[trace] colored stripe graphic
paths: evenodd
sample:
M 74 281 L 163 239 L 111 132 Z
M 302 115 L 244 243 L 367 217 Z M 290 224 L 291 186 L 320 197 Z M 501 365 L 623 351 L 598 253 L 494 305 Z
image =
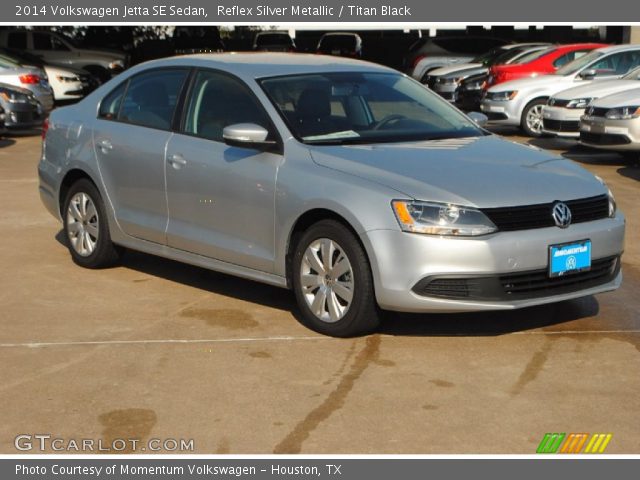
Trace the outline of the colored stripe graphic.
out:
M 588 433 L 570 433 L 567 437 L 559 453 L 566 453 L 571 454 L 580 453 L 581 450 L 589 435 Z
M 594 434 L 585 449 L 584 453 L 599 454 L 604 452 L 606 448 L 612 437 L 612 434 Z
M 565 433 L 546 433 L 539 445 L 537 449 L 536 453 L 556 453 L 566 435 Z

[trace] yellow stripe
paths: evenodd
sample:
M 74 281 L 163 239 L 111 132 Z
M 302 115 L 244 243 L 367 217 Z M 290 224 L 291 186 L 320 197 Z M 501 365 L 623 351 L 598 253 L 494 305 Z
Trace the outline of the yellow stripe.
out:
M 585 450 L 585 453 L 591 453 L 591 450 L 594 443 L 596 439 L 597 435 L 593 435 L 590 440 Z
M 592 448 L 592 453 L 597 453 L 598 449 L 600 445 L 604 439 L 605 435 L 603 434 L 596 434 L 593 436 L 597 436 L 597 438 Z
M 605 450 L 612 437 L 612 434 L 606 434 L 605 439 L 600 448 L 598 453 L 603 453 Z

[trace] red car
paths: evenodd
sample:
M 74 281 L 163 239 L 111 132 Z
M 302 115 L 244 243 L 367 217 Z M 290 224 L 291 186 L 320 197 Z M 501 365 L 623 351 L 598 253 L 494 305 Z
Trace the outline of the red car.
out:
M 608 46 L 609 45 L 598 43 L 579 43 L 579 44 L 557 45 L 544 50 L 532 52 L 528 57 L 523 57 L 518 63 L 501 65 L 497 65 L 490 68 L 488 79 L 486 83 L 485 90 L 497 84 L 526 77 L 533 77 L 539 75 L 551 74 L 564 65 L 587 53 L 592 50 Z

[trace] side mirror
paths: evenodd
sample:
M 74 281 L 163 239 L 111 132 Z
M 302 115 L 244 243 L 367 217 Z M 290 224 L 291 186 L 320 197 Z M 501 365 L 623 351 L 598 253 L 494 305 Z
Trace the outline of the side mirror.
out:
M 597 71 L 594 69 L 588 69 L 579 73 L 579 77 L 584 80 L 588 80 L 592 79 L 597 76 Z
M 468 117 L 476 123 L 479 127 L 483 127 L 487 124 L 488 120 L 488 118 L 485 114 L 478 112 L 470 112 L 469 114 L 468 112 Z
M 267 140 L 269 132 L 264 128 L 258 125 L 250 123 L 244 123 L 240 124 L 235 124 L 228 126 L 223 129 L 223 138 L 226 144 L 232 146 L 265 150 L 269 149 L 276 145 L 276 141 Z

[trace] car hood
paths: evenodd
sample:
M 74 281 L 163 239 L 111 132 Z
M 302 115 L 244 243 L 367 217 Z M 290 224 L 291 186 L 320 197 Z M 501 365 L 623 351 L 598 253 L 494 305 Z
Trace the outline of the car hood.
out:
M 339 146 L 309 146 L 311 157 L 315 163 L 389 187 L 405 195 L 416 199 L 487 208 L 543 203 L 559 200 L 570 200 L 606 193 L 606 189 L 594 176 L 573 162 L 538 149 L 504 140 L 492 135 L 475 137 L 405 143 Z
M 637 89 L 628 90 L 604 97 L 600 98 L 591 104 L 596 107 L 611 108 L 631 106 L 640 106 L 640 88 L 635 88 Z
M 490 88 L 489 91 L 496 92 L 501 91 L 520 90 L 533 87 L 545 87 L 555 85 L 572 84 L 574 80 L 574 76 L 548 75 L 540 75 L 542 76 L 531 77 L 504 82 Z
M 588 84 L 564 90 L 555 95 L 555 98 L 566 100 L 569 100 L 581 98 L 598 98 L 633 89 L 640 88 L 640 81 L 636 80 L 625 80 L 617 79 L 615 80 L 607 80 Z
M 483 65 L 479 63 L 458 63 L 456 64 L 439 68 L 432 71 L 428 73 L 432 76 L 447 76 L 453 73 L 457 73 L 469 69 L 483 68 Z

